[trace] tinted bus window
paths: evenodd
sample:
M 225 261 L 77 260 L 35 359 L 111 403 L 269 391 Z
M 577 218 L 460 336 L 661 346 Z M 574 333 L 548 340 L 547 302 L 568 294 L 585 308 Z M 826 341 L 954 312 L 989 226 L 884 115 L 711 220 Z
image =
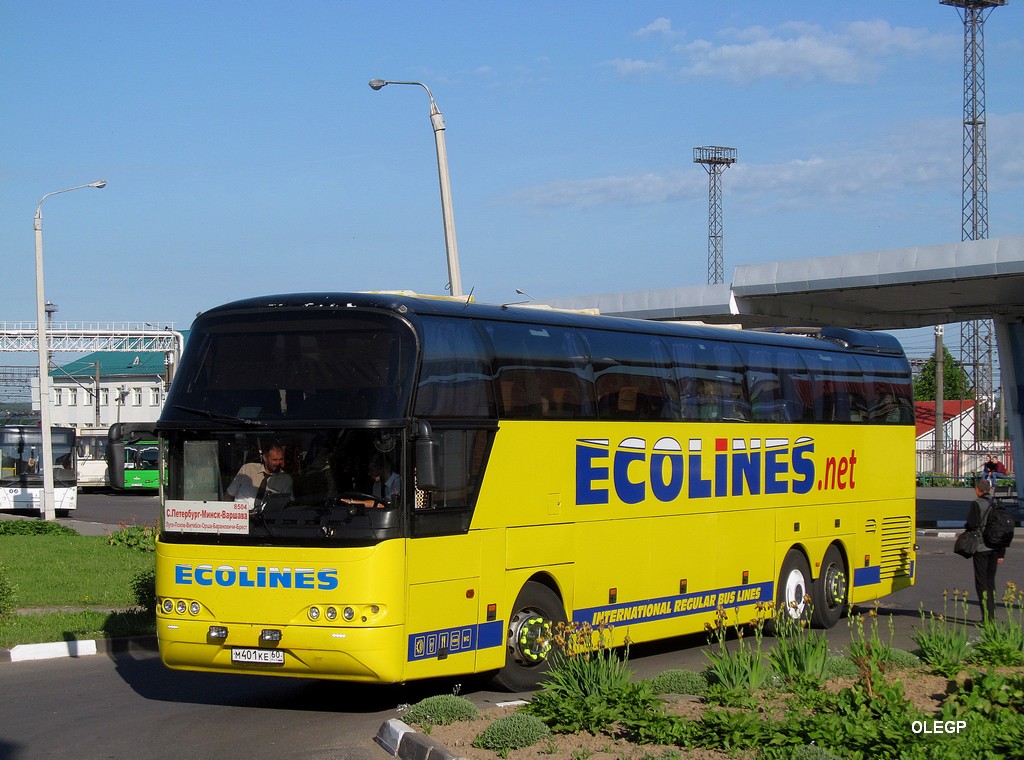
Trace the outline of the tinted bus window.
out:
M 415 405 L 415 415 L 430 417 L 496 418 L 497 413 L 488 353 L 473 321 L 423 317 L 422 322 L 423 357 Z
M 733 345 L 712 340 L 694 339 L 669 339 L 669 346 L 678 390 L 681 418 L 687 420 L 750 420 L 750 410 L 743 382 L 742 363 Z
M 170 390 L 162 419 L 193 420 L 197 408 L 206 414 L 257 420 L 316 421 L 334 419 L 392 419 L 406 416 L 416 351 L 414 336 L 406 324 L 391 316 L 364 314 L 300 314 L 291 319 L 286 311 L 262 320 L 245 313 L 221 315 L 196 323 L 186 350 L 188 375 L 177 378 Z
M 860 366 L 854 356 L 837 352 L 809 352 L 805 355 L 811 382 L 810 392 L 815 422 L 867 422 L 867 411 L 864 384 Z
M 913 391 L 905 359 L 880 356 L 863 355 L 858 357 L 865 379 L 864 383 L 869 421 L 876 424 L 910 424 L 914 423 Z
M 516 419 L 582 419 L 595 417 L 592 371 L 584 347 L 576 331 L 560 326 L 497 322 L 490 322 L 483 326 L 494 347 L 496 378 L 501 416 Z
M 603 419 L 654 420 L 673 419 L 677 417 L 678 395 L 671 376 L 670 363 L 666 349 L 659 337 L 590 330 L 582 333 L 589 347 L 594 373 L 598 410 L 598 416 Z
M 814 414 L 809 398 L 799 390 L 801 381 L 807 386 L 807 369 L 798 352 L 788 347 L 741 344 L 738 349 L 746 364 L 746 385 L 754 421 L 797 422 L 813 420 Z

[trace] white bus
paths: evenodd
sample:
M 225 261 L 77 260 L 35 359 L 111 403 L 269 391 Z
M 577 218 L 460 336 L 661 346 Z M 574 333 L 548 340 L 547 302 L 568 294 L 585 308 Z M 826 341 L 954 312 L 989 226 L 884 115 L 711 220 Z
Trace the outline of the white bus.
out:
M 6 511 L 21 510 L 36 510 L 43 514 L 44 467 L 41 431 L 40 427 L 0 426 L 0 510 Z M 58 516 L 66 516 L 77 507 L 77 492 L 75 430 L 71 428 L 61 428 L 53 427 L 51 432 L 54 484 L 54 508 Z
M 104 488 L 109 486 L 106 457 L 109 428 L 82 428 L 77 431 L 76 442 L 77 464 L 77 479 L 78 487 L 82 489 Z

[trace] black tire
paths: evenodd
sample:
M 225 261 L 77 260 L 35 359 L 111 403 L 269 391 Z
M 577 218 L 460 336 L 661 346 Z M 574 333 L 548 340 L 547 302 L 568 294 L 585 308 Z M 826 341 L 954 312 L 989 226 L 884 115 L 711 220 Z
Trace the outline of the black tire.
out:
M 776 593 L 777 616 L 784 615 L 794 621 L 800 621 L 808 619 L 810 608 L 807 598 L 811 591 L 811 576 L 809 566 L 802 553 L 795 549 L 791 549 L 786 556 L 780 572 L 778 587 Z
M 819 578 L 812 583 L 811 596 L 813 605 L 811 621 L 816 628 L 831 628 L 838 622 L 845 612 L 848 604 L 849 578 L 847 567 L 841 552 L 835 545 L 831 545 L 825 553 Z
M 548 658 L 556 625 L 567 621 L 561 599 L 551 590 L 542 584 L 530 581 L 526 583 L 517 598 L 510 615 L 506 633 L 506 665 L 493 677 L 497 685 L 511 692 L 521 692 L 535 689 L 550 667 Z

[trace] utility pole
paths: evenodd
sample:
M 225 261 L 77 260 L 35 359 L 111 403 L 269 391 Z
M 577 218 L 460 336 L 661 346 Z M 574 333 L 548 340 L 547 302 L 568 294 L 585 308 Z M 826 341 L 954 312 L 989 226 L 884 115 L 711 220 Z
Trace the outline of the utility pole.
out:
M 724 283 L 724 257 L 722 211 L 722 173 L 737 160 L 737 149 L 717 146 L 705 146 L 693 148 L 693 162 L 702 164 L 709 175 L 709 215 L 708 258 L 707 262 L 708 272 L 708 284 Z

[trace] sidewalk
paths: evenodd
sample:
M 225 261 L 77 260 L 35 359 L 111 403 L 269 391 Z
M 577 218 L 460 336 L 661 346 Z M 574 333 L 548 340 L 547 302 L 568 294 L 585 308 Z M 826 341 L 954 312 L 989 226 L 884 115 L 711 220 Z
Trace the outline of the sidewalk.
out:
M 969 506 L 975 495 L 973 487 L 918 487 L 917 492 L 917 529 L 962 529 L 965 523 Z M 1017 519 L 1018 527 L 1023 524 L 1024 516 L 1019 505 L 1010 500 L 1004 500 L 1004 504 Z

